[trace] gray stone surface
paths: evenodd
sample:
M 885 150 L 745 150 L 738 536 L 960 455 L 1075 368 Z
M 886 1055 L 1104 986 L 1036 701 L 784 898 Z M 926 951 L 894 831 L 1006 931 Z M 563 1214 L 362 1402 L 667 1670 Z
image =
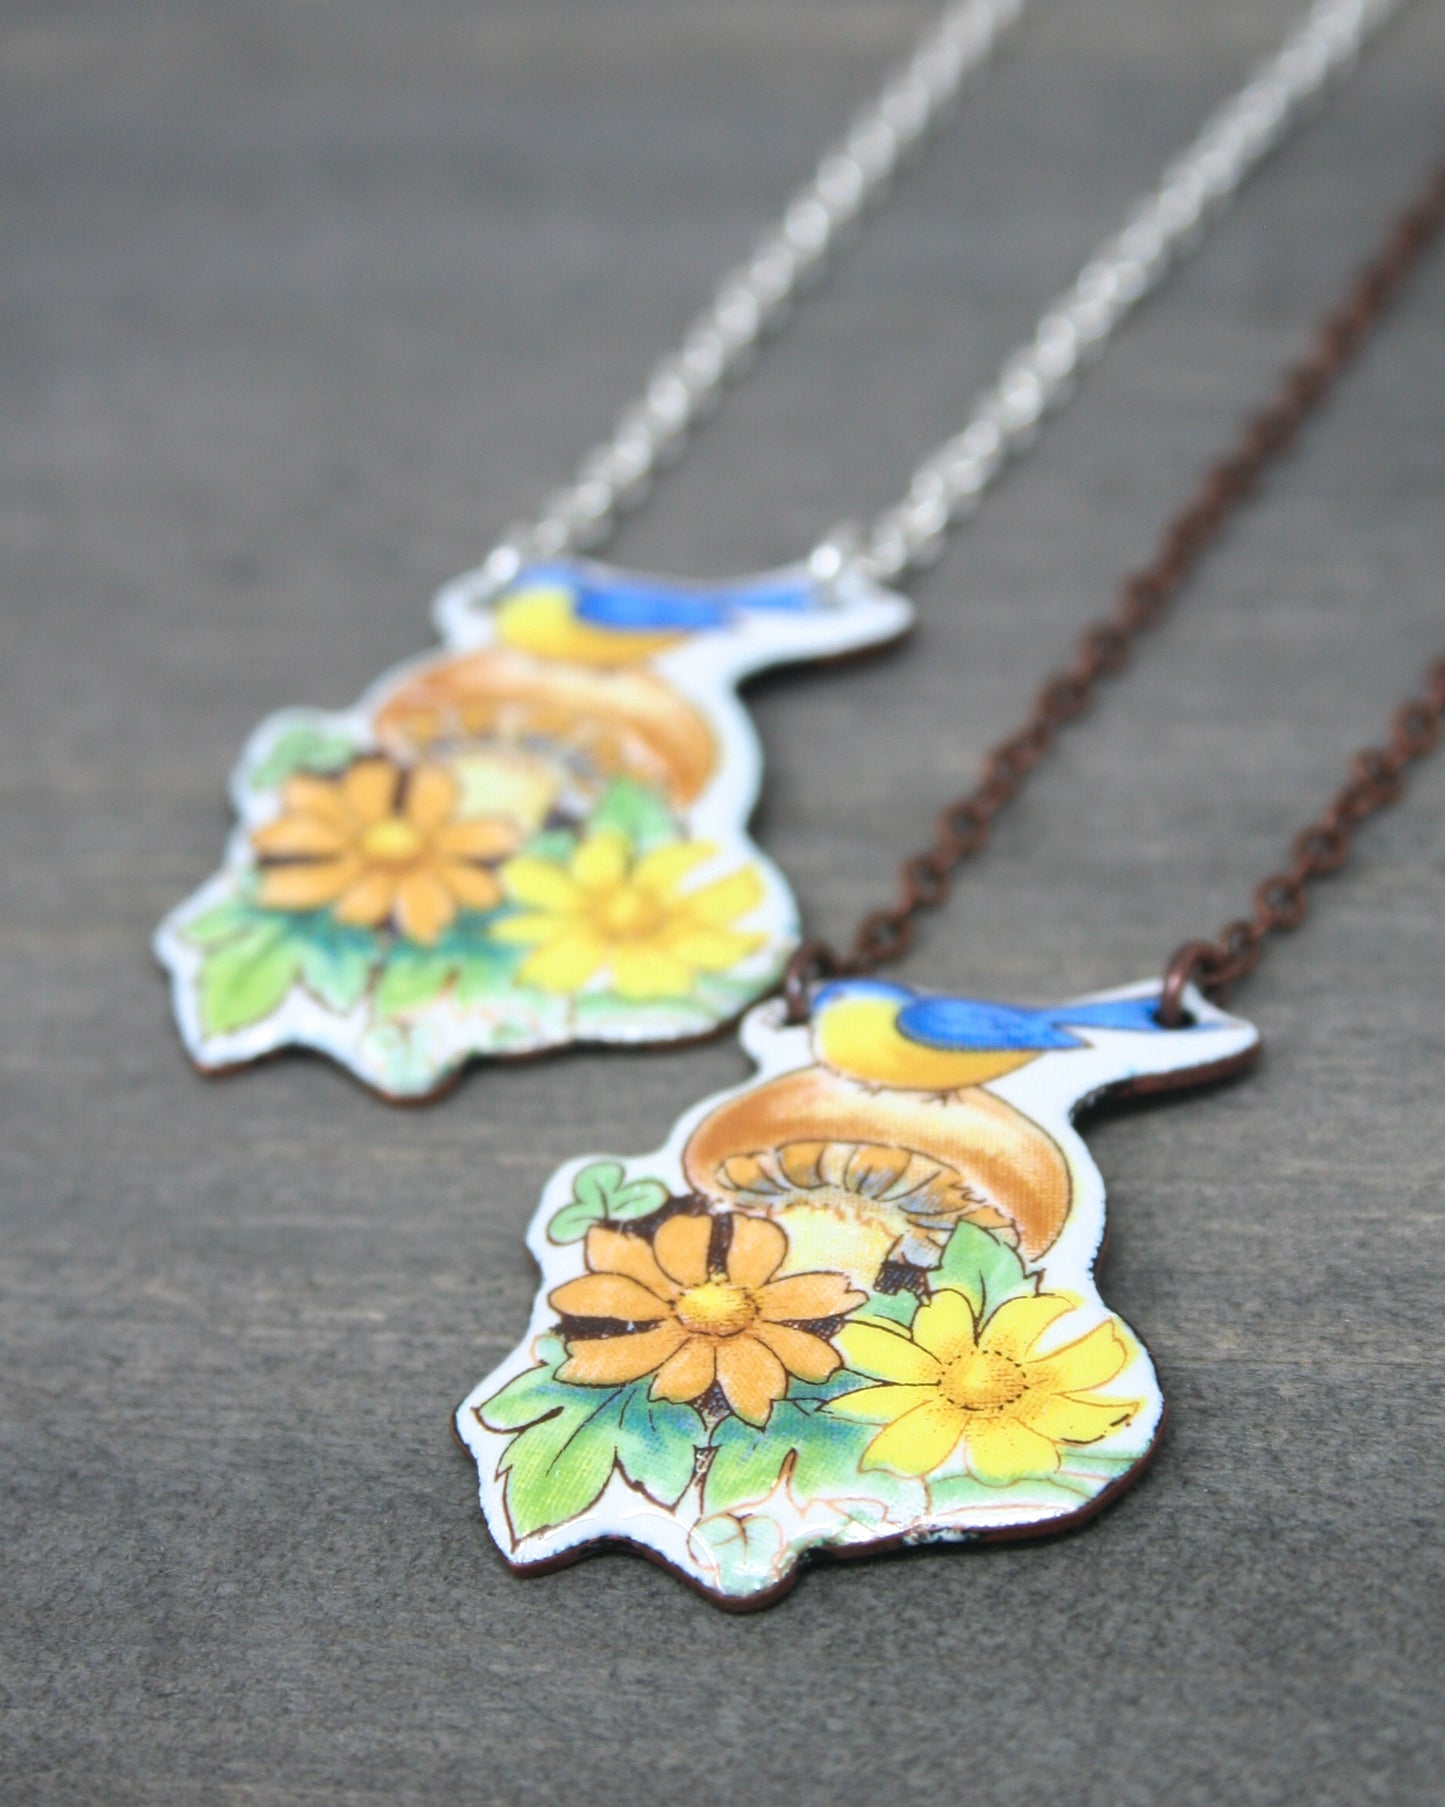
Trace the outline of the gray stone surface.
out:
M 0 8 L 0 611 L 0 1210 L 4 1800 L 22 1803 L 925 1803 L 1426 1803 L 1441 1799 L 1441 1106 L 1445 761 L 1433 768 L 1237 1001 L 1265 1027 L 1268 1059 L 1250 1083 L 1099 1124 L 1115 1229 L 1104 1291 L 1156 1350 L 1174 1417 L 1152 1474 L 1087 1532 L 1048 1544 L 819 1567 L 772 1613 L 730 1620 L 642 1561 L 617 1555 L 521 1583 L 490 1548 L 447 1413 L 520 1331 L 534 1286 L 521 1232 L 551 1165 L 580 1149 L 653 1147 L 678 1109 L 744 1070 L 728 1041 L 670 1056 L 595 1054 L 473 1075 L 439 1108 L 398 1114 L 309 1058 L 206 1085 L 183 1060 L 145 944 L 153 920 L 214 863 L 228 766 L 253 721 L 286 701 L 344 704 L 384 665 L 426 643 L 425 599 L 566 468 L 923 13 L 903 0 L 231 0 L 6 0 Z M 1131 979 L 1232 910 L 1441 640 L 1445 266 L 1437 260 L 1356 376 L 1132 673 L 1017 811 L 906 970 L 914 978 L 1027 998 Z M 771 780 L 760 826 L 820 931 L 841 934 L 1156 527 L 1437 153 L 1445 9 L 1422 4 L 1119 345 L 1074 408 L 916 589 L 922 629 L 895 655 L 758 689 Z M 1287 0 L 1082 0 L 1046 6 L 1013 58 L 615 549 L 629 561 L 702 572 L 760 566 L 793 553 L 840 515 L 885 501 L 1092 241 L 1294 10 Z

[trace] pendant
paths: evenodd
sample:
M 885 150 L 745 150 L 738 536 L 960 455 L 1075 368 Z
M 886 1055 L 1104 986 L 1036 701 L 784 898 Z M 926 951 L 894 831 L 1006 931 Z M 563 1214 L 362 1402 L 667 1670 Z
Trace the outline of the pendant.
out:
M 528 569 L 485 611 L 462 580 L 441 594 L 435 611 L 445 650 L 391 670 L 348 712 L 291 709 L 269 718 L 252 737 L 231 782 L 237 824 L 222 869 L 166 919 L 155 937 L 186 1048 L 203 1071 L 224 1070 L 292 1045 L 324 1052 L 392 1101 L 433 1095 L 472 1057 L 520 1056 L 574 1042 L 642 1044 L 701 1036 L 729 1021 L 775 984 L 800 934 L 787 882 L 746 834 L 762 774 L 758 736 L 735 692 L 744 678 L 779 664 L 829 658 L 893 640 L 911 625 L 911 605 L 849 570 L 825 579 L 801 565 L 738 583 L 705 585 L 642 577 L 581 561 Z
M 818 988 L 809 1025 L 787 1026 L 779 999 L 751 1010 L 741 1032 L 757 1076 L 691 1110 L 659 1151 L 636 1159 L 589 1158 L 564 1165 L 548 1184 L 528 1238 L 542 1278 L 526 1339 L 459 1407 L 454 1425 L 479 1466 L 481 1506 L 494 1541 L 515 1571 L 540 1570 L 619 1543 L 660 1562 L 724 1607 L 757 1607 L 788 1589 L 806 1555 L 1036 1534 L 1078 1523 L 1116 1496 L 1146 1464 L 1160 1429 L 1164 1400 L 1142 1340 L 1103 1303 L 1092 1277 L 1105 1226 L 1104 1185 L 1072 1118 L 1101 1097 L 1196 1085 L 1242 1069 L 1259 1047 L 1256 1029 L 1189 992 L 1190 1027 L 1166 1031 L 1156 1022 L 1157 981 L 1035 1010 L 857 980 Z

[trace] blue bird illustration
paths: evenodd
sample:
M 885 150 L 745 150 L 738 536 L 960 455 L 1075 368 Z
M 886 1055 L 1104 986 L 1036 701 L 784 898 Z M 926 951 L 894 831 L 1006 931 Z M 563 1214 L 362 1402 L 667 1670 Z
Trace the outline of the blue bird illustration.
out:
M 762 578 L 740 584 L 690 587 L 565 567 L 532 569 L 498 605 L 498 632 L 502 643 L 541 657 L 606 668 L 632 665 L 654 657 L 694 635 L 723 630 L 749 612 L 800 614 L 817 607 L 812 584 L 798 577 Z
M 1161 1033 L 1155 996 L 1031 1008 L 974 999 L 920 995 L 905 987 L 880 980 L 834 982 L 821 988 L 814 1000 L 814 1044 L 823 1062 L 837 1072 L 877 1087 L 945 1093 L 984 1083 L 1018 1069 L 1047 1052 L 1087 1046 L 1086 1038 L 1071 1031 L 1091 1028 Z

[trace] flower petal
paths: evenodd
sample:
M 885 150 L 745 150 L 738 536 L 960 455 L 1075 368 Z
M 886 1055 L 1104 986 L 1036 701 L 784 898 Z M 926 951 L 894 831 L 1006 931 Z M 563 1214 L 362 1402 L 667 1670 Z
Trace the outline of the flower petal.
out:
M 1021 1363 L 1038 1338 L 1060 1317 L 1075 1306 L 1077 1301 L 1066 1295 L 1054 1293 L 1040 1293 L 1009 1299 L 989 1317 L 979 1333 L 979 1347 Z
M 867 1321 L 854 1321 L 841 1329 L 836 1340 L 850 1369 L 884 1380 L 902 1384 L 925 1385 L 937 1383 L 942 1371 L 936 1358 L 900 1331 Z
M 864 1454 L 861 1466 L 865 1469 L 884 1467 L 907 1476 L 920 1477 L 941 1466 L 957 1447 L 964 1429 L 964 1413 L 936 1395 L 906 1412 L 875 1437 Z
M 414 827 L 425 832 L 437 829 L 454 814 L 459 800 L 459 787 L 450 773 L 442 766 L 430 765 L 417 768 L 408 775 L 405 792 L 404 814 L 408 822 Z
M 785 1232 L 775 1223 L 767 1219 L 734 1214 L 731 1219 L 731 1237 L 726 1260 L 727 1277 L 736 1284 L 747 1287 L 761 1287 L 780 1266 L 787 1252 L 788 1244 Z
M 492 872 L 457 860 L 444 860 L 436 866 L 437 875 L 452 895 L 464 908 L 475 911 L 487 911 L 496 907 L 503 899 L 501 886 Z
M 1055 1473 L 1059 1465 L 1058 1450 L 1052 1441 L 1016 1419 L 998 1418 L 969 1428 L 966 1440 L 966 1453 L 969 1468 L 980 1482 L 992 1486 L 1004 1486 L 1030 1476 L 1045 1476 Z
M 443 857 L 476 861 L 494 861 L 504 858 L 514 850 L 520 836 L 511 821 L 494 817 L 487 817 L 446 823 L 435 831 L 431 842 L 435 851 Z
M 340 779 L 340 788 L 347 804 L 355 817 L 369 825 L 392 814 L 401 775 L 399 771 L 389 760 L 368 757 L 348 769 Z
M 828 1414 L 864 1422 L 891 1423 L 917 1406 L 937 1397 L 937 1386 L 881 1384 L 865 1386 L 827 1401 L 824 1409 Z
M 632 882 L 656 897 L 668 898 L 682 879 L 697 866 L 715 855 L 717 849 L 709 843 L 684 841 L 655 849 L 636 863 Z
M 659 1266 L 649 1243 L 643 1236 L 627 1233 L 601 1225 L 595 1225 L 587 1232 L 585 1247 L 587 1266 L 595 1273 L 612 1273 L 626 1276 L 642 1285 L 663 1299 L 673 1299 L 679 1290 Z
M 761 877 L 756 868 L 749 866 L 686 895 L 682 901 L 692 921 L 718 926 L 730 924 L 734 919 L 755 909 L 763 900 L 765 893 Z
M 773 1403 L 785 1394 L 787 1386 L 787 1373 L 782 1363 L 772 1351 L 754 1337 L 745 1334 L 718 1341 L 716 1352 L 717 1379 L 735 1414 L 749 1423 L 760 1425 L 766 1422 Z
M 394 909 L 398 881 L 393 873 L 380 869 L 361 873 L 345 891 L 336 905 L 333 914 L 338 921 L 354 926 L 375 927 L 386 921 Z
M 550 1294 L 548 1302 L 555 1311 L 566 1316 L 603 1319 L 634 1323 L 656 1322 L 671 1316 L 669 1304 L 634 1279 L 615 1273 L 590 1273 L 565 1283 Z
M 1131 1352 L 1112 1320 L 1096 1326 L 1084 1336 L 1061 1348 L 1030 1359 L 1025 1370 L 1031 1386 L 1041 1386 L 1054 1393 L 1076 1393 L 1088 1391 L 1112 1380 L 1127 1366 Z
M 785 1324 L 759 1322 L 754 1325 L 750 1334 L 763 1343 L 776 1355 L 789 1373 L 806 1382 L 821 1382 L 831 1377 L 841 1366 L 841 1359 L 831 1345 L 822 1338 Z
M 745 934 L 709 927 L 690 927 L 685 922 L 663 929 L 660 939 L 670 953 L 698 972 L 715 972 L 726 971 L 763 945 L 766 938 L 758 934 Z
M 590 929 L 565 929 L 523 961 L 517 976 L 522 985 L 538 985 L 542 990 L 563 995 L 580 990 L 600 969 L 607 957 L 607 950 Z
M 911 1328 L 913 1339 L 944 1363 L 973 1348 L 976 1341 L 975 1319 L 967 1297 L 955 1290 L 942 1289 L 921 1306 L 916 1314 Z
M 524 913 L 508 917 L 490 926 L 488 932 L 491 940 L 512 945 L 535 945 L 559 938 L 559 919 L 555 916 L 533 913 Z
M 349 833 L 354 830 L 356 823 L 337 780 L 308 773 L 295 773 L 285 781 L 281 793 L 285 815 L 302 815 L 326 821 Z
M 616 829 L 602 829 L 588 836 L 577 849 L 571 861 L 571 873 L 576 882 L 587 891 L 609 890 L 621 883 L 627 872 L 630 848 L 626 836 Z
M 644 1331 L 597 1339 L 578 1339 L 568 1344 L 568 1358 L 557 1370 L 557 1378 L 568 1383 L 591 1385 L 614 1385 L 638 1379 L 660 1367 L 680 1346 L 686 1334 L 678 1323 L 670 1321 Z
M 407 939 L 423 945 L 434 945 L 454 920 L 457 912 L 456 900 L 438 874 L 423 868 L 410 873 L 401 880 L 397 893 L 396 912 L 398 927 Z
M 519 902 L 540 910 L 565 914 L 576 913 L 585 902 L 581 889 L 566 869 L 555 863 L 524 854 L 507 862 L 501 874 L 508 895 Z
M 713 1225 L 712 1216 L 679 1214 L 667 1219 L 658 1229 L 653 1240 L 654 1254 L 665 1273 L 683 1287 L 702 1285 L 708 1277 L 708 1257 Z
M 312 910 L 333 902 L 351 881 L 357 869 L 355 861 L 348 858 L 266 868 L 262 870 L 256 899 L 263 908 L 281 910 Z
M 251 837 L 253 847 L 262 858 L 301 858 L 341 854 L 348 846 L 351 839 L 345 826 L 317 815 L 287 813 L 255 830 Z
M 635 1000 L 683 997 L 693 990 L 694 975 L 685 963 L 654 944 L 641 946 L 615 945 L 609 949 L 609 962 L 614 989 L 622 997 Z
M 1141 1401 L 1113 1400 L 1081 1400 L 1065 1395 L 1053 1395 L 1022 1401 L 1021 1419 L 1032 1429 L 1056 1443 L 1086 1445 L 1098 1441 L 1129 1422 L 1140 1409 Z
M 652 1397 L 682 1403 L 696 1399 L 713 1385 L 716 1378 L 716 1344 L 711 1338 L 693 1337 L 674 1353 L 657 1373 L 650 1390 Z
M 595 975 L 604 962 L 605 950 L 597 937 L 588 930 L 580 928 L 565 930 L 528 957 L 518 972 L 519 981 L 556 994 L 568 994 L 576 991 Z
M 853 1290 L 845 1276 L 829 1272 L 811 1272 L 788 1277 L 759 1287 L 756 1295 L 760 1317 L 769 1322 L 802 1322 L 845 1315 L 864 1302 L 867 1295 Z

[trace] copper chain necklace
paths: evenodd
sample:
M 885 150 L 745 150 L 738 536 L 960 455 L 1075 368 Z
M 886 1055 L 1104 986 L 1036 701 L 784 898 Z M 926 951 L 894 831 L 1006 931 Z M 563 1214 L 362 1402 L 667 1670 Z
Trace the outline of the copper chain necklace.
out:
M 1023 724 L 988 752 L 976 786 L 941 810 L 932 843 L 901 862 L 897 900 L 864 916 L 846 956 L 817 941 L 805 942 L 790 962 L 784 984 L 791 1022 L 806 1020 L 809 979 L 866 974 L 910 951 L 920 915 L 946 902 L 955 870 L 985 850 L 994 820 L 1021 792 L 1034 768 L 1051 753 L 1062 730 L 1090 709 L 1101 681 L 1125 669 L 1139 637 L 1154 627 L 1272 466 L 1282 458 L 1380 325 L 1382 318 L 1445 224 L 1445 173 L 1442 166 L 1335 308 L 1319 325 L 1308 352 L 1286 373 L 1270 403 L 1247 422 L 1233 448 L 1205 472 L 1193 497 L 1166 525 L 1151 562 L 1122 581 L 1114 614 L 1086 628 L 1070 665 L 1045 679 Z M 1215 939 L 1186 942 L 1168 961 L 1160 1014 L 1167 1027 L 1180 1025 L 1184 989 L 1191 981 L 1213 995 L 1254 969 L 1267 936 L 1296 929 L 1308 910 L 1308 886 L 1342 866 L 1357 826 L 1400 798 L 1405 768 L 1435 749 L 1445 706 L 1444 656 L 1431 667 L 1425 692 L 1400 704 L 1385 745 L 1360 751 L 1339 794 L 1294 840 L 1291 866 L 1265 877 L 1254 891 L 1251 913 L 1225 924 Z
M 543 1274 L 527 1338 L 457 1409 L 456 1432 L 478 1462 L 486 1521 L 508 1563 L 538 1570 L 619 1541 L 668 1566 L 722 1606 L 755 1607 L 787 1589 L 808 1554 L 1029 1535 L 1079 1522 L 1126 1488 L 1154 1451 L 1165 1408 L 1152 1363 L 1138 1336 L 1101 1300 L 1092 1275 L 1104 1228 L 1104 1184 L 1073 1122 L 1077 1110 L 1102 1096 L 1182 1087 L 1244 1068 L 1259 1048 L 1258 1032 L 1215 1000 L 1254 966 L 1268 937 L 1300 925 L 1313 884 L 1343 864 L 1358 825 L 1400 798 L 1406 769 L 1437 747 L 1445 705 L 1445 657 L 1396 713 L 1386 744 L 1356 754 L 1345 786 L 1295 840 L 1291 863 L 1258 884 L 1250 913 L 1177 950 L 1160 979 L 1038 1009 L 922 992 L 871 975 L 910 948 L 920 915 L 944 903 L 955 869 L 984 850 L 994 820 L 1158 619 L 1346 371 L 1445 226 L 1443 165 L 1258 415 L 1166 529 L 1152 562 L 1124 580 L 1114 613 L 1084 633 L 1073 663 L 1045 681 L 1022 728 L 988 754 L 977 785 L 942 811 L 932 844 L 902 862 L 896 901 L 865 916 L 847 953 L 810 941 L 792 959 L 780 995 L 748 1013 L 741 1036 L 759 1071 L 750 1082 L 695 1106 L 653 1155 L 569 1162 L 549 1181 L 528 1239 Z

